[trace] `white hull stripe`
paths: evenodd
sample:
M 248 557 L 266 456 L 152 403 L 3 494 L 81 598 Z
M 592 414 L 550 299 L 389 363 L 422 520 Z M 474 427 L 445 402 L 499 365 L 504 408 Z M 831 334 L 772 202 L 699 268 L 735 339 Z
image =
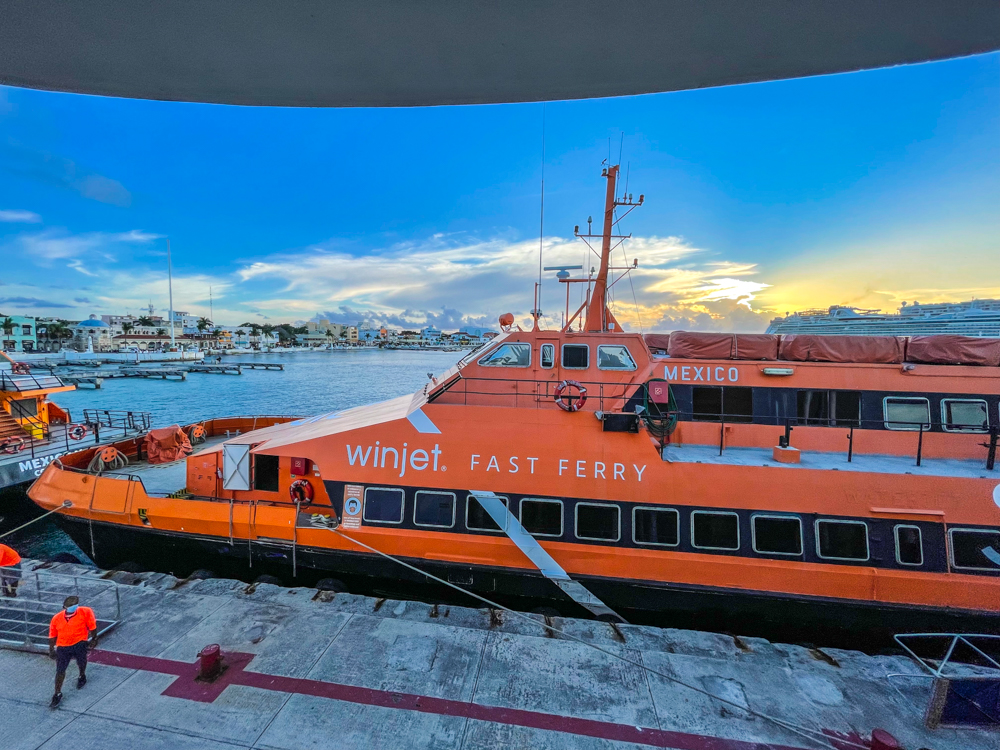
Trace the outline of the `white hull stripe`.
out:
M 440 430 L 422 410 L 418 408 L 407 415 L 407 418 L 413 426 L 419 433 L 426 434 L 440 434 Z
M 540 545 L 536 539 L 523 529 L 519 521 L 497 495 L 491 492 L 474 490 L 470 493 L 475 497 L 496 523 L 544 576 L 552 581 L 572 599 L 596 616 L 610 616 L 621 622 L 626 622 L 621 617 L 577 581 L 573 580 L 566 572 Z

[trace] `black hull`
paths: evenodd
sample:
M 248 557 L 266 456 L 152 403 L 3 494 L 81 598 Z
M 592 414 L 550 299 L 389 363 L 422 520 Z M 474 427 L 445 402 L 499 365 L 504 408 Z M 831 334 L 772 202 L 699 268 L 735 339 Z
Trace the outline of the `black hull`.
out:
M 892 634 L 906 632 L 1000 633 L 1000 613 L 974 613 L 843 600 L 806 599 L 756 592 L 656 584 L 642 581 L 577 577 L 586 587 L 631 623 L 711 631 L 761 637 L 776 641 L 835 646 L 873 652 L 893 647 Z M 182 578 L 200 570 L 251 583 L 264 574 L 278 577 L 287 585 L 310 586 L 325 578 L 339 578 L 351 593 L 474 607 L 486 606 L 480 602 L 376 555 L 298 546 L 294 556 L 290 544 L 238 541 L 231 546 L 229 540 L 98 523 L 58 516 L 69 536 L 101 567 L 110 568 L 133 562 L 141 569 L 167 572 Z M 522 610 L 544 607 L 557 610 L 563 616 L 588 618 L 592 615 L 571 601 L 552 583 L 538 573 L 415 559 L 406 560 L 423 570 L 509 607 Z

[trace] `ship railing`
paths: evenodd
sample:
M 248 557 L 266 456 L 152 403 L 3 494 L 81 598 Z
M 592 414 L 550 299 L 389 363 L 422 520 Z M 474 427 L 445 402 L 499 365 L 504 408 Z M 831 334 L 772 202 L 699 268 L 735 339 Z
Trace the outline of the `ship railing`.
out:
M 563 380 L 504 379 L 460 377 L 454 385 L 437 395 L 462 396 L 464 405 L 470 405 L 470 396 L 474 402 L 487 399 L 494 404 L 498 401 L 514 406 L 533 405 L 537 408 L 559 408 L 555 401 L 555 391 Z M 641 401 L 644 384 L 632 382 L 612 383 L 600 381 L 589 381 L 575 380 L 586 389 L 588 406 L 596 403 L 597 410 L 606 411 L 635 397 Z
M 48 630 L 51 617 L 61 611 L 66 596 L 78 596 L 81 605 L 91 607 L 95 613 L 98 637 L 107 632 L 121 622 L 121 607 L 120 590 L 116 583 L 98 577 L 94 574 L 74 575 L 54 572 L 47 569 L 37 569 L 25 572 L 17 568 L 0 568 L 0 575 L 6 583 L 17 586 L 17 598 L 0 597 L 0 647 L 33 651 L 46 651 L 48 647 Z
M 93 426 L 97 431 L 102 428 L 113 431 L 121 429 L 125 434 L 132 432 L 144 432 L 149 430 L 151 425 L 151 413 L 134 411 L 121 410 L 83 409 L 84 423 Z
M 58 377 L 51 374 L 37 377 L 30 372 L 14 374 L 10 369 L 0 370 L 0 391 L 17 392 L 40 390 L 63 387 L 67 385 Z
M 62 455 L 91 447 L 142 434 L 149 430 L 151 425 L 151 414 L 147 412 L 135 412 L 120 410 L 101 410 L 85 409 L 83 422 L 78 424 L 53 424 L 44 422 L 28 415 L 13 415 L 19 419 L 27 420 L 26 433 L 21 449 L 14 453 L 0 454 L 0 460 L 30 460 Z M 85 427 L 84 435 L 77 439 L 71 435 L 80 433 L 72 428 Z M 37 439 L 34 434 L 41 434 Z

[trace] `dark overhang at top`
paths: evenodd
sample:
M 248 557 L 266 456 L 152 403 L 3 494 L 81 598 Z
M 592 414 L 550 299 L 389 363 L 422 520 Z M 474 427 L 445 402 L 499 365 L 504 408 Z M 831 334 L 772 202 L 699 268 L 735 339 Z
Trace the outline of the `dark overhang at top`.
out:
M 0 84 L 122 97 L 251 105 L 347 107 L 445 105 L 589 98 L 681 90 L 858 70 L 982 53 L 1000 48 L 1000 2 L 996 0 L 351 0 L 0 0 Z

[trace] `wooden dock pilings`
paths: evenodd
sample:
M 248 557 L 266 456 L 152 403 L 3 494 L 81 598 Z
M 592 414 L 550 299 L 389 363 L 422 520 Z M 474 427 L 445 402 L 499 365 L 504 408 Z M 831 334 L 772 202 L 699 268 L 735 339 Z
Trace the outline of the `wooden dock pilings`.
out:
M 193 373 L 205 373 L 242 375 L 242 366 L 237 362 L 232 364 L 206 364 L 188 365 L 185 371 Z

